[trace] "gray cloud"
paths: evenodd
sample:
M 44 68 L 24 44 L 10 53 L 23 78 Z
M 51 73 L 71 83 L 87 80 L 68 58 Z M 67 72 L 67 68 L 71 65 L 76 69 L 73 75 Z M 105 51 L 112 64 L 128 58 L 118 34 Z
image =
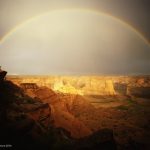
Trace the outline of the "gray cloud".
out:
M 150 48 L 141 37 L 137 33 L 127 26 L 119 22 L 115 19 L 105 15 L 98 15 L 94 13 L 90 13 L 85 11 L 56 11 L 40 17 L 39 17 L 25 24 L 17 30 L 11 35 L 1 44 L 0 51 L 0 56 L 5 56 L 0 58 L 0 63 L 10 71 L 10 73 L 25 74 L 134 74 L 140 74 L 138 73 L 146 74 L 150 74 Z
M 70 8 L 85 8 L 94 9 L 99 11 L 103 11 L 107 13 L 109 13 L 123 20 L 124 20 L 135 27 L 149 40 L 150 40 L 150 28 L 149 30 L 150 22 L 150 11 L 149 7 L 150 5 L 150 1 L 148 0 L 95 0 L 75 0 L 77 1 L 71 0 L 12 0 L 1 0 L 0 3 L 0 34 L 1 38 L 4 35 L 15 26 L 28 19 L 35 16 L 53 9 Z

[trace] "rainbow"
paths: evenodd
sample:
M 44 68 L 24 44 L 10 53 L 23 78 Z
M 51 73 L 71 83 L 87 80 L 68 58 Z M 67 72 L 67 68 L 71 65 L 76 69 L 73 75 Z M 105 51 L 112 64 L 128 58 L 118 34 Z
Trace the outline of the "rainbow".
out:
M 145 38 L 142 33 L 137 30 L 134 26 L 132 26 L 128 23 L 122 20 L 121 19 L 114 16 L 108 13 L 102 12 L 96 10 L 88 9 L 82 9 L 73 8 L 69 9 L 61 9 L 57 10 L 59 9 L 49 11 L 36 16 L 32 17 L 29 19 L 23 22 L 16 26 L 1 38 L 0 43 L 0 45 L 4 43 L 7 39 L 8 38 L 12 35 L 19 29 L 26 24 L 38 18 L 39 17 L 47 15 L 53 12 L 60 11 L 77 11 L 90 13 L 94 13 L 96 15 L 100 15 L 107 16 L 118 22 L 123 25 L 127 27 L 132 31 L 135 32 L 140 39 L 143 40 L 146 45 L 150 46 L 150 41 L 149 43 L 148 39 Z

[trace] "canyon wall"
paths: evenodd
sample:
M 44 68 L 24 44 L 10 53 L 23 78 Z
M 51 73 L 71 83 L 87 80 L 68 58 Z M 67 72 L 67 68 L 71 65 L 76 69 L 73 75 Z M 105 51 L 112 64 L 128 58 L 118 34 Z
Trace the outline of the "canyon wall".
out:
M 7 78 L 17 85 L 29 83 L 37 84 L 39 87 L 44 86 L 45 86 L 54 90 L 55 91 L 63 93 L 77 94 L 82 95 L 112 95 L 110 96 L 119 95 L 129 95 L 142 96 L 143 93 L 145 97 L 150 97 L 150 76 L 8 76 Z

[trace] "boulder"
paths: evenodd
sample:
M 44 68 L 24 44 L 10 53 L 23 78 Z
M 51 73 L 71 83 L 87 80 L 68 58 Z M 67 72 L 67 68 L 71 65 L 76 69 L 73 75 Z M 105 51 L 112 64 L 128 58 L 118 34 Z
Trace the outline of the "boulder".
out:
M 0 82 L 2 82 L 4 80 L 7 73 L 8 72 L 4 71 L 0 70 Z

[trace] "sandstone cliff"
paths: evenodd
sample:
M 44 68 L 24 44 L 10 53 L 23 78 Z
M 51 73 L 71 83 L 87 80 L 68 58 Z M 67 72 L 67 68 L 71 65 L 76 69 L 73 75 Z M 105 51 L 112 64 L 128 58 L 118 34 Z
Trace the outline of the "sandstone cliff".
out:
M 64 93 L 66 93 L 83 95 L 114 95 L 116 94 L 114 88 L 113 84 L 113 80 L 111 78 L 99 77 L 61 77 L 31 77 L 33 76 L 25 77 L 12 77 L 12 76 L 7 79 L 11 80 L 14 83 L 18 85 L 19 85 L 23 83 L 35 83 L 39 86 L 46 86 L 49 88 L 53 89 L 54 91 L 58 91 Z
M 150 91 L 149 93 L 150 83 L 150 77 L 148 76 L 78 76 L 29 76 L 11 76 L 7 78 L 12 81 L 14 83 L 18 85 L 20 85 L 26 83 L 36 83 L 39 87 L 44 86 L 45 86 L 57 92 L 73 94 L 86 95 L 102 95 L 106 96 L 123 95 L 127 95 L 131 96 L 133 95 L 138 96 L 142 96 L 142 93 L 145 93 L 146 97 L 150 97 Z M 135 93 L 140 93 L 140 89 L 142 92 L 141 94 L 137 94 Z

